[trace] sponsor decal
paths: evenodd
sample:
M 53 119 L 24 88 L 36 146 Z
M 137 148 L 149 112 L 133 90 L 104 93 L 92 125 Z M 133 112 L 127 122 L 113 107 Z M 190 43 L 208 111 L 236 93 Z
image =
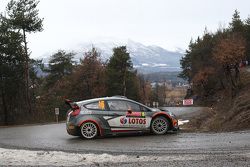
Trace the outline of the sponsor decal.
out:
M 146 119 L 144 118 L 129 118 L 129 122 L 128 120 L 129 124 L 146 124 Z
M 124 117 L 123 116 L 120 120 L 121 125 L 122 124 L 126 124 L 128 122 L 126 118 Z
M 145 112 L 141 112 L 141 116 L 144 117 L 145 117 Z
M 134 125 L 145 125 L 147 123 L 146 118 L 127 118 L 123 117 L 120 119 L 120 123 L 123 124 L 123 125 L 127 123 L 127 124 Z
M 127 113 L 126 116 L 129 117 L 145 117 L 145 112 L 134 112 L 130 113 Z

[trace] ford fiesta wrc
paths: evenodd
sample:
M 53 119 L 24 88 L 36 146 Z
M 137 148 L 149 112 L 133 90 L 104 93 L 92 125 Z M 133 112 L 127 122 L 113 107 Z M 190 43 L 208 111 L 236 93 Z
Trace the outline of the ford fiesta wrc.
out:
M 150 132 L 157 135 L 161 135 L 165 134 L 169 131 L 176 131 L 179 129 L 177 117 L 172 113 L 166 110 L 162 110 L 148 107 L 142 104 L 124 97 L 118 96 L 113 97 L 109 97 L 99 98 L 81 101 L 77 102 L 73 102 L 69 100 L 65 100 L 65 103 L 69 105 L 70 109 L 67 113 L 66 127 L 68 134 L 75 136 L 82 136 L 83 138 L 90 139 L 96 138 L 98 136 L 104 136 L 128 133 L 143 132 Z

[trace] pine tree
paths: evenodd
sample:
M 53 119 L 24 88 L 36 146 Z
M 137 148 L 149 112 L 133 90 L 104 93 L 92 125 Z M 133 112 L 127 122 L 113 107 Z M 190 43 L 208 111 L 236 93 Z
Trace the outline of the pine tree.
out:
M 232 32 L 243 33 L 244 31 L 244 24 L 241 19 L 240 16 L 240 11 L 239 13 L 236 9 L 233 15 L 232 20 L 229 24 L 229 28 Z
M 39 18 L 38 15 L 39 10 L 38 12 L 37 6 L 39 2 L 40 1 L 32 0 L 11 0 L 8 4 L 6 10 L 7 8 L 7 13 L 8 19 L 13 29 L 17 30 L 22 32 L 24 49 L 25 53 L 24 55 L 25 59 L 25 71 L 26 91 L 26 96 L 29 107 L 29 111 L 31 112 L 31 102 L 29 90 L 29 82 L 30 78 L 29 73 L 29 57 L 30 53 L 28 53 L 27 38 L 27 33 L 42 31 L 42 26 L 43 19 Z
M 122 46 L 113 49 L 113 54 L 110 59 L 107 66 L 108 88 L 108 95 L 121 95 L 126 96 L 126 79 L 128 76 L 129 71 L 131 71 L 133 67 L 129 54 L 127 51 L 126 46 Z
M 11 27 L 8 21 L 5 17 L 0 14 L 0 72 L 0 116 L 4 116 L 4 123 L 9 125 L 9 122 L 14 121 L 17 115 L 13 113 L 15 109 L 19 108 L 18 112 L 24 112 L 25 106 L 23 102 L 23 93 L 22 91 L 24 87 L 24 79 L 23 77 L 24 67 L 23 65 L 25 61 L 24 58 L 24 52 L 23 48 L 21 44 L 22 40 L 21 33 L 12 31 Z M 13 115 L 10 120 L 9 115 Z
M 247 59 L 250 63 L 250 17 L 248 17 L 245 21 L 245 26 L 244 24 L 245 28 L 245 32 L 246 42 L 247 43 L 246 48 Z
M 63 78 L 63 77 L 71 74 L 73 70 L 73 64 L 75 63 L 73 60 L 73 58 L 75 54 L 70 52 L 71 53 L 68 53 L 62 50 L 59 50 L 59 51 L 51 56 L 48 69 L 45 69 L 45 72 L 49 73 L 48 77 L 47 75 L 47 86 L 48 88 L 52 86 L 58 81 Z
M 126 46 L 121 46 L 113 49 L 113 54 L 109 60 L 109 61 L 106 68 L 107 78 L 107 93 L 109 96 L 118 95 L 122 95 L 132 99 L 139 100 L 139 81 L 136 75 L 136 71 L 133 69 L 133 65 L 129 54 L 127 51 Z

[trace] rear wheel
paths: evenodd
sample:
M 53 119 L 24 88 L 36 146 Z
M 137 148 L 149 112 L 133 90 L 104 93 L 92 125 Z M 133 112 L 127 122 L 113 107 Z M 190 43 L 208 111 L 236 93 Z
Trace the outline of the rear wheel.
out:
M 151 127 L 151 131 L 155 134 L 160 135 L 165 134 L 168 130 L 169 126 L 169 122 L 165 117 L 161 116 L 159 116 L 152 120 Z
M 95 123 L 91 122 L 86 122 L 82 124 L 80 129 L 81 133 L 82 136 L 87 139 L 91 139 L 95 138 L 98 134 L 98 129 Z

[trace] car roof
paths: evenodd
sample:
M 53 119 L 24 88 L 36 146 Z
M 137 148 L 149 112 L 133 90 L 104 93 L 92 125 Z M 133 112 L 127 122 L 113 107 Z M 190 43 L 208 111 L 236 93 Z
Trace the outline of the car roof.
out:
M 123 97 L 113 96 L 111 97 L 104 97 L 89 99 L 76 102 L 78 104 L 86 104 L 92 102 L 103 100 L 125 100 L 134 101 Z
M 84 105 L 89 103 L 98 101 L 103 100 L 121 100 L 130 101 L 144 106 L 148 108 L 151 108 L 147 106 L 138 102 L 127 98 L 123 96 L 113 96 L 111 97 L 106 97 L 96 98 L 80 101 L 76 102 L 77 105 Z

